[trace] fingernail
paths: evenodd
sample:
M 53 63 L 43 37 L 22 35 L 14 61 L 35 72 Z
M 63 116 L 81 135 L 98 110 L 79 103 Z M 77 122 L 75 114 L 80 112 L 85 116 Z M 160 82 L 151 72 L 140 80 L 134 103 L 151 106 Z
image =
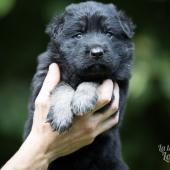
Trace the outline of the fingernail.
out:
M 56 63 L 52 63 L 49 67 L 49 70 L 52 71 L 56 70 L 56 65 L 57 67 Z

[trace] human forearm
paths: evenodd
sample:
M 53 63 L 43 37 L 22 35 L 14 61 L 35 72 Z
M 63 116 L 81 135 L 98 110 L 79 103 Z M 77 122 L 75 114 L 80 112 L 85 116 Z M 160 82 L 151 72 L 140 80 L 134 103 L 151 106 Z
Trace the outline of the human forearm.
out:
M 16 153 L 4 166 L 1 170 L 31 170 L 29 169 L 36 170 L 47 170 L 49 162 L 45 155 L 43 151 L 42 146 L 38 145 L 38 143 L 37 139 L 32 136 L 28 136 L 28 137 L 17 152 Z

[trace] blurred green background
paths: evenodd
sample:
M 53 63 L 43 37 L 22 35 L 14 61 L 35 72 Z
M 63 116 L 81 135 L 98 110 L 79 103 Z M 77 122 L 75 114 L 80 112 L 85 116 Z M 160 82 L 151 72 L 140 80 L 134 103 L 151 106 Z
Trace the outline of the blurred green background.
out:
M 128 15 L 132 17 L 137 26 L 136 33 L 134 39 L 136 47 L 134 67 L 133 70 L 133 77 L 131 81 L 129 96 L 124 122 L 121 130 L 122 146 L 124 158 L 129 165 L 131 170 L 166 170 L 170 169 L 170 163 L 165 162 L 162 155 L 157 148 L 159 144 L 167 146 L 170 142 L 170 39 L 170 2 L 167 0 L 146 0 L 141 1 L 133 0 L 113 0 L 114 3 L 121 9 L 125 10 Z M 22 134 L 24 122 L 27 116 L 27 104 L 29 96 L 31 79 L 35 71 L 37 55 L 45 50 L 48 41 L 48 37 L 44 32 L 45 27 L 53 15 L 62 12 L 65 6 L 73 2 L 81 2 L 78 0 L 64 0 L 60 1 L 54 0 L 0 0 L 0 166 L 3 164 L 12 156 L 22 143 Z M 107 0 L 99 2 L 112 2 Z M 166 153 L 170 154 L 170 151 Z

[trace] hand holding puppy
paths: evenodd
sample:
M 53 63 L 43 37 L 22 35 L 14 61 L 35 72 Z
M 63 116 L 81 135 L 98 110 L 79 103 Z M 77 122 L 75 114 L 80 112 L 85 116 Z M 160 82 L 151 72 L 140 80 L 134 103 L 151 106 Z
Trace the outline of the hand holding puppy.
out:
M 119 119 L 119 113 L 115 117 L 109 118 L 112 114 L 112 113 L 117 111 L 119 102 L 119 89 L 117 84 L 115 83 L 113 89 L 113 81 L 109 80 L 104 81 L 103 84 L 98 87 L 98 95 L 99 97 L 95 109 L 91 112 L 83 116 L 77 117 L 75 119 L 73 125 L 70 130 L 60 134 L 57 131 L 53 132 L 53 131 L 49 123 L 46 122 L 46 119 L 48 112 L 50 104 L 50 93 L 53 88 L 59 83 L 60 77 L 59 69 L 56 64 L 52 64 L 46 77 L 41 90 L 36 100 L 35 105 L 35 111 L 32 129 L 29 135 L 16 154 L 6 163 L 2 169 L 3 170 L 15 169 L 19 170 L 36 169 L 47 170 L 49 163 L 58 158 L 69 154 L 93 142 L 96 136 L 100 134 L 109 129 L 118 123 Z M 105 113 L 99 114 L 94 114 L 101 108 L 111 101 L 112 93 L 114 93 L 115 99 L 112 104 L 110 109 L 108 109 Z
M 57 132 L 53 132 L 51 127 L 49 123 L 46 123 L 46 119 L 49 108 L 50 96 L 49 94 L 59 81 L 59 67 L 55 64 L 50 64 L 50 68 L 41 90 L 35 102 L 36 103 L 35 112 L 32 129 L 30 134 L 28 137 L 34 136 L 38 138 L 40 145 L 42 142 L 43 147 L 44 153 L 48 158 L 50 162 L 59 157 L 67 155 L 75 151 L 88 144 L 92 143 L 96 136 L 100 134 L 109 129 L 118 123 L 119 116 L 118 113 L 115 117 L 108 119 L 112 114 L 117 111 L 119 102 L 119 89 L 117 84 L 115 83 L 113 90 L 113 81 L 109 80 L 104 81 L 103 84 L 98 87 L 98 95 L 99 97 L 95 109 L 91 112 L 83 116 L 77 117 L 75 119 L 72 127 L 67 131 L 61 134 Z M 99 114 L 92 114 L 111 101 L 112 95 L 114 92 L 115 99 L 112 104 L 110 109 L 108 109 L 105 113 Z

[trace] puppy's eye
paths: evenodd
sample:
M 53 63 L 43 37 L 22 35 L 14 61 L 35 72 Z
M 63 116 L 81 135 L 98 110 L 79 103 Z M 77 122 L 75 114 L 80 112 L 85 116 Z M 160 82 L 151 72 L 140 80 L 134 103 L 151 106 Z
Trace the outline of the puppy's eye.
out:
M 111 32 L 106 32 L 106 34 L 109 38 L 113 38 L 113 33 Z
M 81 33 L 79 33 L 75 35 L 72 37 L 76 39 L 81 39 L 83 36 L 83 34 Z

